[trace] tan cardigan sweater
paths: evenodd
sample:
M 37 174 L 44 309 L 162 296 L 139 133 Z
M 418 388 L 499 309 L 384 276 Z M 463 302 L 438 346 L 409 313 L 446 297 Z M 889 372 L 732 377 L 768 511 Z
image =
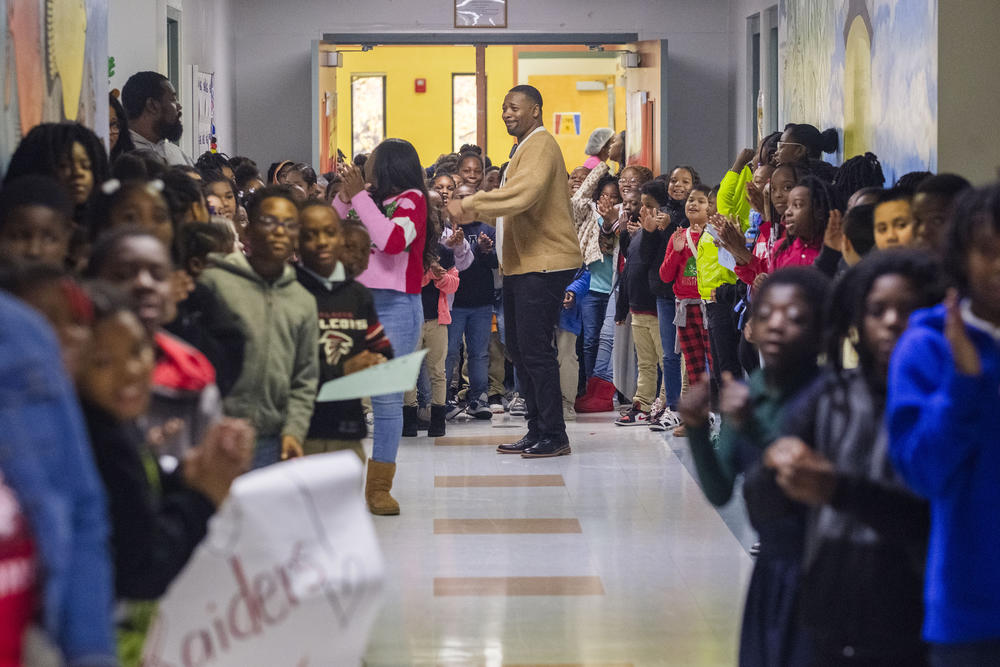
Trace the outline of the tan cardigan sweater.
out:
M 582 265 L 582 257 L 571 211 L 567 172 L 560 148 L 553 136 L 544 130 L 529 136 L 518 148 L 508 166 L 504 186 L 489 192 L 479 192 L 462 200 L 463 210 L 476 214 L 481 219 L 503 217 L 502 241 L 503 245 L 502 270 L 505 275 L 576 269 Z

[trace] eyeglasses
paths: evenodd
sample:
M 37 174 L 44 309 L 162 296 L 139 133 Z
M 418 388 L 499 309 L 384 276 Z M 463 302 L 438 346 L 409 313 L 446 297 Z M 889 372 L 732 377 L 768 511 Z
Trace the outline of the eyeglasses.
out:
M 300 229 L 300 223 L 296 220 L 286 220 L 280 221 L 272 216 L 260 216 L 256 223 L 268 233 L 276 231 L 279 227 L 288 233 L 297 233 Z
M 640 179 L 636 177 L 631 178 L 624 178 L 619 180 L 619 185 L 639 185 Z
M 805 148 L 804 144 L 793 142 L 783 142 L 779 141 L 777 144 L 777 150 L 781 150 L 785 147 L 793 148 L 798 147 Z

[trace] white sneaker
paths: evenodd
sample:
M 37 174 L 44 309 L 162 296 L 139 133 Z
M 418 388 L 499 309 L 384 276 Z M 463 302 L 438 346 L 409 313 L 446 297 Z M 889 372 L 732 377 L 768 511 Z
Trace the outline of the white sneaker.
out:
M 564 401 L 563 407 L 563 411 L 564 421 L 576 421 L 577 417 L 577 414 L 572 404 L 567 405 Z
M 650 424 L 650 430 L 660 432 L 675 428 L 681 425 L 682 421 L 677 413 L 674 412 L 668 408 L 661 414 L 658 420 Z
M 521 396 L 516 396 L 510 405 L 509 412 L 511 416 L 526 416 L 526 406 L 525 401 Z
M 492 414 L 502 414 L 505 412 L 505 408 L 503 398 L 501 395 L 493 395 L 489 400 L 489 408 Z

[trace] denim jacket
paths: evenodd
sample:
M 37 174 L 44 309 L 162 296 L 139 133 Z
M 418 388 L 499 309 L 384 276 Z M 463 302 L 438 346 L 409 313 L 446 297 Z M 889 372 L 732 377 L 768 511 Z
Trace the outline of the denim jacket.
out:
M 63 368 L 54 334 L 37 314 L 7 295 L 0 293 L 0 468 L 9 486 L 14 490 L 30 525 L 40 558 L 40 580 L 44 627 L 71 667 L 116 665 L 112 627 L 112 584 L 105 499 L 90 452 L 79 406 Z

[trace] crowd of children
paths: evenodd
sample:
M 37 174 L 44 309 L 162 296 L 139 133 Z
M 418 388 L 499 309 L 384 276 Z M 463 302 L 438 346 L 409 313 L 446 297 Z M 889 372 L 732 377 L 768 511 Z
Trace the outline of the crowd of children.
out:
M 0 295 L 4 439 L 0 496 L 11 530 L 0 535 L 0 559 L 37 561 L 46 575 L 4 595 L 0 656 L 12 655 L 40 600 L 42 626 L 71 664 L 113 664 L 111 597 L 122 602 L 116 622 L 141 636 L 149 607 L 183 567 L 237 475 L 290 457 L 348 449 L 367 462 L 365 499 L 375 515 L 401 512 L 391 491 L 401 436 L 445 436 L 448 422 L 524 414 L 518 379 L 504 353 L 503 277 L 494 220 L 451 220 L 447 204 L 504 186 L 506 164 L 498 168 L 473 145 L 424 166 L 411 143 L 393 138 L 325 175 L 292 160 L 275 163 L 263 174 L 251 159 L 206 153 L 193 162 L 177 148 L 179 104 L 167 79 L 145 71 L 110 98 L 111 147 L 77 123 L 41 124 L 26 134 L 7 167 L 0 196 L 0 287 L 18 300 Z M 749 518 L 761 537 L 740 638 L 740 665 L 972 665 L 1000 663 L 1000 538 L 988 525 L 997 508 L 1000 364 L 1000 186 L 975 189 L 957 174 L 908 173 L 887 189 L 877 157 L 868 152 L 834 167 L 820 159 L 838 148 L 837 132 L 792 123 L 739 154 L 714 188 L 692 166 L 680 165 L 659 176 L 625 158 L 625 135 L 603 127 L 591 134 L 585 162 L 565 174 L 582 262 L 567 289 L 550 344 L 557 350 L 564 419 L 605 411 L 619 427 L 642 426 L 688 438 L 700 483 L 712 504 L 728 503 L 740 475 Z M 320 384 L 425 347 L 428 351 L 418 386 L 409 393 L 318 404 Z M 373 425 L 371 458 L 361 443 Z

